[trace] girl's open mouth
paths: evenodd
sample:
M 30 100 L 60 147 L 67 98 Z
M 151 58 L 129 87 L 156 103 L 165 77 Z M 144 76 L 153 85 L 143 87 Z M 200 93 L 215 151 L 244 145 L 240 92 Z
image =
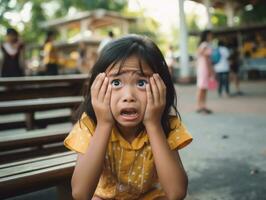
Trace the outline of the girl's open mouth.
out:
M 138 118 L 138 113 L 136 109 L 134 108 L 124 108 L 126 109 L 122 109 L 120 113 L 123 119 L 129 121 L 130 121 L 134 120 Z

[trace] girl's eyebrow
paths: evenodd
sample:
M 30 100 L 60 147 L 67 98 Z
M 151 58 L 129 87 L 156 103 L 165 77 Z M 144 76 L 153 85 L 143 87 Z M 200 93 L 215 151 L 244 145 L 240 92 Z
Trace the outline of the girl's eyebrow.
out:
M 133 72 L 133 74 L 136 74 L 142 77 L 150 77 L 153 73 L 148 72 L 144 73 L 146 72 L 142 73 L 140 70 L 136 71 L 130 70 L 127 70 L 119 72 L 114 72 L 107 75 L 110 77 L 115 77 L 120 76 L 124 74 L 129 72 Z

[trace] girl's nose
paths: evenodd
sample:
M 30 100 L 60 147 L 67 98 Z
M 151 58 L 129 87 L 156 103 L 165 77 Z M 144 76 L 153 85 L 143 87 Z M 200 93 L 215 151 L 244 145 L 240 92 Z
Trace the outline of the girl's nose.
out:
M 123 102 L 135 102 L 136 100 L 134 91 L 132 87 L 128 86 L 124 88 L 123 95 Z

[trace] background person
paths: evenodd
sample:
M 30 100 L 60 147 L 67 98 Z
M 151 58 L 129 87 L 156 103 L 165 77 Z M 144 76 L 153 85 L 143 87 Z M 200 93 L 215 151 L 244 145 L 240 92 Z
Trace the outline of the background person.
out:
M 176 64 L 177 64 L 174 53 L 174 47 L 171 45 L 170 45 L 167 52 L 166 51 L 165 59 L 168 66 L 168 69 L 170 74 L 172 78 L 173 81 L 174 75 L 174 69 Z
M 51 30 L 47 32 L 46 38 L 43 49 L 43 63 L 45 66 L 45 75 L 58 75 L 59 60 L 56 48 L 55 47 L 54 43 L 56 36 L 56 32 L 52 30 Z
M 16 77 L 23 76 L 24 74 L 24 57 L 23 53 L 24 45 L 19 39 L 19 35 L 17 31 L 16 30 L 12 28 L 8 28 L 6 32 L 6 35 L 5 40 L 1 46 L 1 51 L 0 51 L 2 59 L 0 59 L 1 76 L 4 77 Z
M 218 62 L 218 63 L 215 64 L 214 67 L 216 74 L 218 82 L 218 95 L 221 97 L 224 89 L 228 98 L 230 96 L 229 85 L 229 70 L 230 72 L 229 59 L 228 61 L 230 54 L 229 49 L 226 47 L 223 41 L 218 41 L 218 49 L 220 54 L 220 58 Z
M 239 58 L 239 54 L 236 48 L 231 54 L 229 58 L 230 66 L 230 73 L 231 79 L 235 87 L 235 92 L 236 90 L 235 94 L 237 95 L 241 95 L 239 96 L 243 95 L 243 93 L 240 88 L 239 71 L 240 63 Z
M 97 51 L 99 55 L 104 46 L 114 39 L 114 33 L 112 31 L 108 31 L 108 36 L 101 41 L 99 46 L 97 50 Z
M 213 112 L 212 111 L 206 107 L 207 96 L 208 88 L 208 84 L 211 77 L 212 79 L 215 75 L 211 61 L 210 57 L 212 52 L 211 42 L 212 40 L 212 33 L 208 30 L 204 30 L 201 35 L 197 52 L 197 60 L 196 64 L 197 68 L 197 111 L 199 113 L 209 114 Z

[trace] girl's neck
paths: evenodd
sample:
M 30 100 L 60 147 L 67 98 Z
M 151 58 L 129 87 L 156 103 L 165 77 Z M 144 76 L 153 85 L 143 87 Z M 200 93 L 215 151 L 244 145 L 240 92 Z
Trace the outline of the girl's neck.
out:
M 136 127 L 124 127 L 118 124 L 116 124 L 116 127 L 123 138 L 130 143 L 132 143 L 135 138 L 139 135 L 144 128 L 145 127 L 141 124 Z

